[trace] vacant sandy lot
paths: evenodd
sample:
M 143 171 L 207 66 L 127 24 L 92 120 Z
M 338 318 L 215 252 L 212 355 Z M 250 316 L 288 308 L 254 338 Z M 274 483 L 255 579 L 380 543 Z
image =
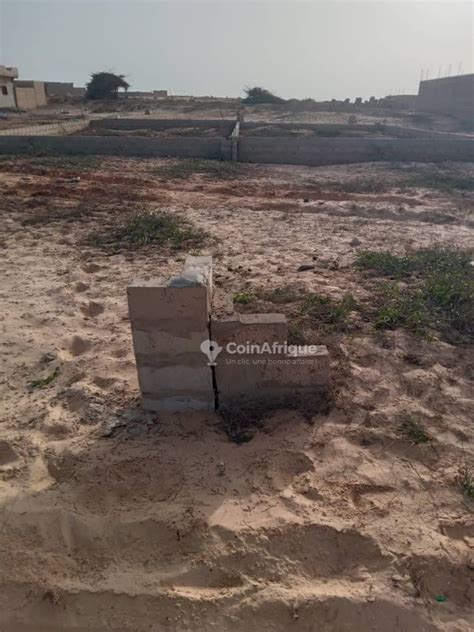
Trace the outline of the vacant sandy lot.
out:
M 330 413 L 306 419 L 297 412 L 279 411 L 269 416 L 248 443 L 230 441 L 217 414 L 150 415 L 140 410 L 126 303 L 126 284 L 134 277 L 166 276 L 180 271 L 184 255 L 156 245 L 133 251 L 98 243 L 132 212 L 162 209 L 181 213 L 210 236 L 199 252 L 213 254 L 216 270 L 216 310 L 230 310 L 233 296 L 290 287 L 338 299 L 349 293 L 362 304 L 370 299 L 370 281 L 353 265 L 360 249 L 388 249 L 394 252 L 436 244 L 473 247 L 472 193 L 430 189 L 430 173 L 468 176 L 473 165 L 361 165 L 318 168 L 214 165 L 153 160 L 31 158 L 0 161 L 0 206 L 2 213 L 0 496 L 0 629 L 4 631 L 125 631 L 222 632 L 468 630 L 471 622 L 474 531 L 471 502 L 459 487 L 459 468 L 472 462 L 472 348 L 437 337 L 423 338 L 402 329 L 378 332 L 364 313 L 355 309 L 346 328 L 303 331 L 317 344 L 329 344 L 332 360 L 332 399 Z M 399 430 L 404 417 L 416 418 L 430 437 L 420 444 Z M 402 186 L 403 178 L 419 173 L 418 185 Z

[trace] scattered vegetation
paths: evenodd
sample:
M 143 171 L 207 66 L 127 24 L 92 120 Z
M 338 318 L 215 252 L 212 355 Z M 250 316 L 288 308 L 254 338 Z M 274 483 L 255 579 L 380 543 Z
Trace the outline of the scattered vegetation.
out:
M 466 497 L 470 499 L 474 499 L 474 475 L 472 467 L 464 460 L 460 465 L 458 469 L 458 476 L 457 480 L 462 492 Z
M 348 326 L 350 313 L 358 306 L 352 294 L 346 294 L 341 300 L 335 300 L 329 297 L 313 293 L 308 293 L 305 297 L 300 309 L 300 313 L 308 318 L 316 324 L 323 325 L 332 330 L 343 330 Z
M 33 157 L 28 160 L 28 164 L 48 168 L 59 168 L 85 171 L 99 169 L 102 164 L 102 158 L 97 156 L 69 156 L 65 155 L 61 156 L 54 156 L 41 156 Z
M 410 415 L 406 415 L 402 422 L 400 426 L 400 430 L 402 434 L 415 444 L 421 444 L 430 442 L 430 436 L 426 432 L 423 427 L 414 416 Z
M 307 338 L 304 329 L 303 324 L 298 322 L 288 322 L 288 335 L 287 340 L 288 344 L 299 345 L 303 345 L 307 343 Z
M 474 268 L 471 264 L 472 254 L 468 251 L 452 248 L 435 247 L 427 249 L 422 249 L 398 256 L 386 251 L 364 251 L 358 254 L 357 264 L 361 269 L 373 271 L 377 275 L 389 277 L 395 281 L 382 283 L 376 288 L 375 299 L 376 308 L 373 315 L 376 327 L 392 329 L 401 326 L 421 334 L 426 334 L 428 329 L 438 329 L 451 339 L 472 340 L 474 332 Z
M 30 215 L 21 220 L 23 226 L 45 225 L 57 222 L 72 222 L 89 221 L 95 212 L 95 208 L 85 202 L 81 202 L 77 207 L 69 207 L 49 205 L 38 210 L 34 209 Z
M 285 100 L 275 95 L 268 90 L 262 87 L 245 87 L 244 91 L 246 96 L 242 101 L 245 104 L 280 104 L 285 103 Z
M 291 303 L 297 301 L 301 296 L 301 292 L 297 291 L 294 286 L 290 285 L 279 287 L 267 292 L 262 292 L 261 296 L 263 299 L 272 303 L 281 304 Z
M 91 79 L 86 86 L 86 99 L 91 100 L 108 100 L 117 98 L 119 89 L 128 90 L 129 86 L 123 75 L 119 75 L 109 72 L 96 72 L 91 75 Z
M 50 375 L 45 378 L 34 380 L 28 385 L 32 389 L 40 389 L 44 388 L 50 384 L 59 376 L 60 372 L 59 367 L 56 367 Z
M 196 228 L 191 222 L 181 215 L 164 211 L 144 211 L 130 216 L 114 231 L 96 238 L 96 242 L 105 245 L 111 244 L 134 249 L 154 244 L 168 246 L 175 250 L 195 248 L 203 245 L 208 235 L 203 231 Z
M 331 189 L 347 193 L 353 193 L 368 194 L 381 193 L 387 190 L 387 184 L 383 179 L 378 180 L 371 178 L 358 178 L 347 181 L 330 181 L 323 183 L 323 186 L 331 188 Z
M 415 172 L 408 177 L 401 185 L 414 188 L 423 188 L 447 192 L 460 191 L 464 192 L 469 191 L 474 191 L 474 177 L 462 174 L 433 173 Z
M 152 171 L 153 174 L 166 179 L 177 179 L 188 178 L 195 174 L 201 174 L 206 175 L 215 179 L 226 179 L 235 177 L 243 171 L 244 166 L 238 163 L 227 161 L 196 159 L 181 159 L 156 167 Z
M 56 156 L 44 154 L 32 154 L 27 157 L 9 156 L 0 156 L 0 170 L 3 170 L 15 173 L 23 173 L 43 175 L 46 169 L 62 169 L 74 172 L 81 171 L 88 171 L 100 168 L 102 164 L 102 158 L 95 156 Z
M 434 167 L 427 170 L 415 167 L 409 169 L 405 166 L 399 166 L 398 175 L 392 174 L 389 182 L 381 175 L 377 178 L 361 177 L 344 181 L 336 180 L 321 181 L 321 187 L 346 193 L 365 194 L 377 194 L 386 192 L 389 188 L 394 187 L 403 189 L 416 188 L 428 189 L 445 193 L 464 193 L 474 191 L 474 180 L 470 174 L 459 172 L 454 169 L 452 171 L 438 170 Z M 397 165 L 392 165 L 391 170 L 397 171 Z
M 392 170 L 398 170 L 400 175 L 395 184 L 400 187 L 415 188 L 423 188 L 447 193 L 454 192 L 470 192 L 474 191 L 474 180 L 471 175 L 452 167 L 446 167 L 440 168 L 433 165 L 428 168 L 418 167 L 408 167 L 402 164 L 390 166 Z
M 255 299 L 254 295 L 248 292 L 242 292 L 235 294 L 233 300 L 234 304 L 238 304 L 245 305 L 251 304 Z
M 278 311 L 285 313 L 288 319 L 288 341 L 292 344 L 307 344 L 306 331 L 310 333 L 324 330 L 327 334 L 339 331 L 347 331 L 350 326 L 350 313 L 357 308 L 357 304 L 352 294 L 346 294 L 340 300 L 314 293 L 308 293 L 299 285 L 287 285 L 270 290 L 259 288 L 240 292 L 234 296 L 234 305 L 241 307 L 241 311 L 251 311 L 255 313 L 266 313 L 275 311 L 274 305 L 278 305 Z

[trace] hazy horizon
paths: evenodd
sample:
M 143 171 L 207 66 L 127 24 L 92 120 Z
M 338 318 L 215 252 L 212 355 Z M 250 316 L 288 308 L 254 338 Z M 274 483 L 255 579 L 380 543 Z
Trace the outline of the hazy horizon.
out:
M 246 85 L 261 85 L 286 98 L 337 99 L 417 93 L 421 70 L 429 70 L 429 78 L 451 74 L 472 72 L 472 6 L 470 2 L 430 2 L 419 0 L 407 2 L 343 0 L 303 2 L 261 0 L 256 2 L 219 1 L 83 0 L 0 0 L 0 64 L 19 67 L 20 78 L 53 81 L 72 81 L 77 85 L 84 85 L 93 71 L 109 70 L 126 75 L 132 90 L 166 89 L 172 94 L 239 96 Z

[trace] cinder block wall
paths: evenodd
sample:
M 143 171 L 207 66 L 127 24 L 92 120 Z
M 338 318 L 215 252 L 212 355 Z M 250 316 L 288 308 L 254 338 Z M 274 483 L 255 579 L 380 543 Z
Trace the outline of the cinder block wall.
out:
M 289 354 L 284 346 L 287 338 L 287 325 L 285 316 L 281 314 L 238 315 L 220 320 L 212 317 L 212 262 L 210 257 L 188 257 L 182 275 L 169 280 L 135 281 L 128 288 L 129 309 L 138 376 L 144 407 L 149 410 L 171 412 L 220 409 L 227 410 L 255 406 L 266 409 L 281 407 L 298 407 L 303 400 L 310 406 L 326 394 L 329 376 L 329 360 L 326 346 L 318 346 L 309 352 Z M 279 344 L 281 350 L 256 353 L 245 345 Z M 210 347 L 219 351 L 216 357 L 205 355 Z M 234 354 L 235 345 L 244 345 L 244 350 Z
M 378 161 L 409 161 L 434 162 L 450 160 L 457 161 L 474 161 L 474 140 L 444 138 L 428 139 L 424 138 L 376 139 L 328 138 L 312 139 L 239 137 L 239 160 L 245 162 L 313 165 L 344 164 Z
M 142 118 L 130 118 L 112 119 L 107 118 L 92 120 L 90 126 L 93 129 L 106 129 L 125 130 L 146 129 L 164 131 L 168 129 L 179 128 L 193 128 L 205 130 L 211 128 L 217 128 L 226 139 L 231 133 L 235 124 L 235 120 L 224 120 L 220 119 L 212 120 L 198 119 L 194 120 L 190 119 L 164 119 Z
M 1 136 L 0 141 L 0 154 L 29 154 L 37 152 L 46 152 L 52 155 L 105 155 L 163 157 L 198 158 L 224 160 L 231 160 L 231 141 L 219 138 L 198 138 L 194 137 L 166 138 L 149 138 L 94 136 Z
M 32 125 L 15 128 L 8 128 L 0 131 L 0 136 L 38 136 L 65 135 L 85 129 L 88 125 L 88 119 L 81 119 L 79 120 L 65 121 L 60 123 L 56 123 L 41 125 Z
M 218 405 L 220 409 L 246 408 L 253 405 L 273 408 L 299 405 L 302 400 L 317 398 L 326 393 L 329 382 L 329 359 L 327 347 L 322 345 L 316 346 L 312 353 L 299 354 L 271 353 L 266 354 L 244 353 L 234 354 L 226 350 L 228 343 L 244 346 L 258 344 L 284 344 L 287 340 L 287 318 L 282 314 L 236 314 L 230 317 L 211 322 L 212 338 L 223 350 L 218 357 L 215 370 Z
M 157 411 L 214 410 L 214 394 L 212 370 L 205 355 L 200 348 L 202 342 L 209 339 L 209 325 L 212 284 L 212 263 L 210 257 L 188 257 L 182 275 L 167 281 L 161 279 L 133 282 L 128 289 L 128 301 L 139 383 L 145 409 Z
M 314 165 L 345 164 L 378 161 L 427 162 L 456 161 L 474 161 L 474 140 L 445 138 L 408 138 L 386 139 L 332 138 L 305 139 L 290 138 L 239 137 L 238 142 L 238 159 L 243 162 Z M 160 157 L 197 158 L 224 160 L 232 160 L 232 139 L 187 137 L 159 138 L 92 136 L 0 136 L 0 154 L 29 154 L 37 152 L 45 152 L 52 155 L 102 155 Z

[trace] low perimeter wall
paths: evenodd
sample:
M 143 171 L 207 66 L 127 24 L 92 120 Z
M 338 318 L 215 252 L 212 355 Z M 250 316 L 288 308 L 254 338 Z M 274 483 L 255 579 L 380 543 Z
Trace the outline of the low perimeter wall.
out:
M 251 122 L 245 122 L 241 127 L 241 136 L 254 137 L 250 131 L 267 126 L 280 129 L 284 132 L 290 132 L 294 130 L 307 130 L 315 132 L 315 137 L 319 133 L 324 137 L 325 133 L 330 138 L 347 136 L 346 132 L 366 132 L 372 134 L 386 134 L 392 137 L 407 138 L 433 138 L 474 139 L 474 135 L 466 133 L 447 132 L 397 126 L 378 123 L 373 124 L 311 123 Z M 273 138 L 282 137 L 274 134 Z M 261 134 L 258 138 L 262 138 Z
M 154 139 L 150 138 L 95 136 L 0 136 L 0 154 L 27 154 L 31 155 L 44 153 L 54 155 L 106 155 L 125 156 L 199 158 L 227 160 L 231 160 L 231 141 L 219 138 L 200 138 L 190 137 Z
M 41 136 L 64 135 L 83 130 L 89 126 L 89 120 L 85 119 L 80 120 L 69 121 L 40 125 L 32 125 L 0 130 L 0 136 Z
M 343 139 L 312 139 L 245 137 L 239 137 L 238 159 L 243 162 L 313 165 L 344 164 L 350 163 L 384 161 L 398 161 L 407 162 L 474 161 L 474 140 L 405 138 L 399 139 Z
M 394 161 L 409 162 L 474 161 L 474 140 L 434 139 L 332 139 L 263 138 L 239 137 L 238 142 L 238 160 L 243 162 L 311 165 L 322 165 L 382 161 Z M 123 156 L 196 158 L 232 160 L 232 141 L 220 138 L 200 138 L 192 137 L 170 138 L 153 138 L 85 136 L 0 136 L 0 154 L 15 154 L 32 155 L 39 154 L 62 155 L 108 155 Z
M 90 121 L 90 128 L 95 129 L 132 130 L 141 129 L 147 129 L 160 131 L 164 131 L 168 129 L 185 128 L 193 128 L 206 130 L 212 128 L 218 129 L 222 136 L 229 137 L 235 125 L 235 120 L 211 119 L 213 120 L 199 119 L 164 119 L 142 118 L 123 118 L 119 119 L 103 118 Z

